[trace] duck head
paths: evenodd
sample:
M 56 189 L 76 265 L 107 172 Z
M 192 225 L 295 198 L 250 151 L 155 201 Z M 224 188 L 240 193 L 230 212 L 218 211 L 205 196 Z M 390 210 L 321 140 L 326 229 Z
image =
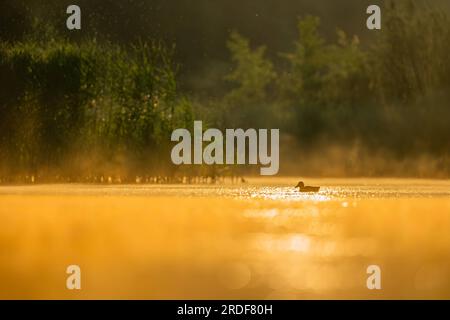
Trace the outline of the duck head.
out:
M 299 181 L 297 185 L 296 184 L 295 188 L 303 188 L 304 186 L 304 185 L 303 181 Z

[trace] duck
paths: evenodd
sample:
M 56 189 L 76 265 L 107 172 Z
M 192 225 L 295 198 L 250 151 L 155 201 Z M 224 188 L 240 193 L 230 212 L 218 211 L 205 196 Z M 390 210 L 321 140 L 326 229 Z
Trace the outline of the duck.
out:
M 316 186 L 305 186 L 303 182 L 304 181 L 299 181 L 297 185 L 294 187 L 299 189 L 299 192 L 309 192 L 314 193 L 319 191 L 320 189 L 320 187 Z

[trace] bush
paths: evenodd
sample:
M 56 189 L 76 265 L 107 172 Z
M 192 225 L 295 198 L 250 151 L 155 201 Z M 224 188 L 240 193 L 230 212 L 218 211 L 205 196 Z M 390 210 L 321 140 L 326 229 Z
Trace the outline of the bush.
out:
M 188 126 L 187 121 L 192 119 L 189 102 L 178 94 L 175 77 L 175 67 L 171 61 L 171 51 L 160 43 L 140 43 L 128 50 L 108 43 L 101 44 L 92 39 L 78 44 L 57 38 L 43 39 L 30 38 L 11 44 L 3 44 L 0 48 L 0 84 L 3 89 L 0 94 L 0 153 L 3 170 L 15 170 L 7 174 L 34 175 L 58 175 L 63 174 L 80 175 L 85 172 L 101 172 L 102 168 L 115 163 L 122 168 L 129 164 L 137 170 L 148 170 L 161 156 L 161 150 L 168 147 L 171 131 L 178 126 Z

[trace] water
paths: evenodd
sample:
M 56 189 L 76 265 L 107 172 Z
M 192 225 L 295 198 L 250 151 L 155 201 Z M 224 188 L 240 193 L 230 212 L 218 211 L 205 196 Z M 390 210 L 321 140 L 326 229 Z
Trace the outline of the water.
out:
M 318 194 L 300 194 L 292 188 L 299 179 L 250 179 L 248 184 L 198 185 L 136 185 L 132 186 L 114 185 L 101 186 L 81 185 L 3 186 L 0 192 L 0 298 L 124 298 L 153 299 L 275 298 L 294 299 L 327 298 L 450 298 L 450 181 L 383 179 L 307 179 L 307 184 L 323 186 Z M 71 264 L 80 265 L 82 272 L 82 291 L 70 291 L 65 288 L 66 267 Z M 366 286 L 368 265 L 379 265 L 382 272 L 382 290 L 368 290 Z

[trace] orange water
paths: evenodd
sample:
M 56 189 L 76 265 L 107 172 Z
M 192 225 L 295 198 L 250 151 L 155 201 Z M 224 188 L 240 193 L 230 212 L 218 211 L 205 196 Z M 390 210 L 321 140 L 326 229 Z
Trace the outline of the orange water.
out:
M 245 298 L 260 299 L 271 298 L 298 299 L 321 298 L 450 298 L 450 181 L 382 179 L 325 179 L 307 180 L 307 184 L 322 185 L 321 191 L 316 195 L 300 194 L 293 189 L 297 179 L 250 179 L 249 184 L 204 186 L 169 185 L 165 186 L 121 186 L 61 185 L 0 187 L 0 298 L 115 298 L 186 299 Z M 81 266 L 81 291 L 66 290 L 66 267 L 72 264 Z M 367 275 L 366 270 L 369 265 L 378 265 L 381 269 L 381 290 L 368 290 L 366 286 Z

